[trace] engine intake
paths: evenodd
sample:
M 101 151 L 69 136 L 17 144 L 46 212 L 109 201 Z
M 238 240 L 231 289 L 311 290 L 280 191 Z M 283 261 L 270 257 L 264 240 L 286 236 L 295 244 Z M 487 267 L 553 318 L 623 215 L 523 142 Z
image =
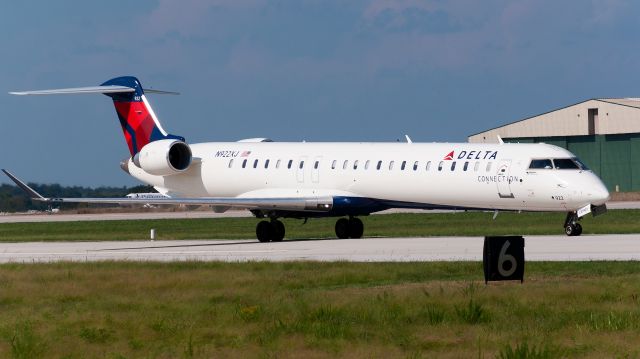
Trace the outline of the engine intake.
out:
M 165 139 L 152 142 L 146 145 L 134 156 L 133 160 L 134 164 L 149 174 L 165 176 L 182 172 L 188 169 L 192 160 L 192 153 L 190 147 L 184 142 L 172 139 Z

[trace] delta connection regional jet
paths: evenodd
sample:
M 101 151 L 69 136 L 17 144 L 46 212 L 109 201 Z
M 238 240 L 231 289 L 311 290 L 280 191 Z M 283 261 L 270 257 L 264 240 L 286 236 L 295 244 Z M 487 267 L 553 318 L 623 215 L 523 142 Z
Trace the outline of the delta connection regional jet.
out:
M 35 200 L 53 204 L 66 202 L 87 203 L 209 205 L 216 212 L 224 212 L 231 208 L 247 209 L 263 221 L 257 222 L 256 233 L 259 242 L 280 241 L 285 237 L 285 228 L 280 218 L 340 217 L 334 225 L 337 238 L 361 238 L 365 227 L 359 217 L 392 208 L 530 211 L 555 211 L 568 212 L 563 228 L 568 236 L 581 235 L 580 218 L 591 212 L 595 215 L 605 212 L 609 193 L 599 178 L 570 151 L 548 144 L 526 144 L 412 143 L 407 136 L 407 143 L 278 143 L 261 137 L 232 142 L 187 143 L 183 137 L 166 133 L 148 102 L 140 82 L 135 77 L 117 77 L 99 86 L 11 93 L 15 95 L 35 95 L 101 93 L 112 98 L 131 156 L 121 162 L 122 169 L 133 177 L 156 188 L 165 198 L 45 198 L 7 171 L 2 170 Z M 145 93 L 170 93 L 147 89 Z

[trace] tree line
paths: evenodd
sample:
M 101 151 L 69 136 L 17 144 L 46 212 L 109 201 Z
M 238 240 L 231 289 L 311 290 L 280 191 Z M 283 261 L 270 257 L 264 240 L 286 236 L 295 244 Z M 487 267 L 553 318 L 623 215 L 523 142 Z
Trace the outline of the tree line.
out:
M 78 186 L 64 186 L 57 184 L 43 184 L 29 183 L 28 185 L 36 191 L 45 197 L 90 197 L 94 198 L 115 197 L 124 197 L 130 193 L 143 193 L 156 192 L 152 186 L 142 185 L 131 187 L 108 187 L 104 186 L 95 188 Z M 48 204 L 36 201 L 32 201 L 24 191 L 14 185 L 2 184 L 0 187 L 0 212 L 22 212 L 30 210 L 45 210 L 49 209 Z M 73 209 L 86 204 L 68 203 L 55 206 L 64 209 Z

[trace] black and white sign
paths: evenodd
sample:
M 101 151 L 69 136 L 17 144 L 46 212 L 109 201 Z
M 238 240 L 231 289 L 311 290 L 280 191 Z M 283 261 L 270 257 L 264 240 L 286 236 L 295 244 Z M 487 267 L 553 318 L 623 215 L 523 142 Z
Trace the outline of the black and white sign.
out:
M 524 238 L 521 236 L 497 236 L 493 237 L 485 237 L 483 253 L 483 262 L 485 282 L 492 281 L 517 280 L 523 281 L 525 261 L 524 252 Z

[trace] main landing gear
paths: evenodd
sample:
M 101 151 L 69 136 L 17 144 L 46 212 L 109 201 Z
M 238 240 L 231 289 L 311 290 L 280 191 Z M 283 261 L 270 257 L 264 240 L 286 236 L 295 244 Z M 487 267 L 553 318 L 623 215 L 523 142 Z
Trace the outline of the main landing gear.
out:
M 270 220 L 263 220 L 258 223 L 256 227 L 256 236 L 260 242 L 277 242 L 282 241 L 285 235 L 285 225 L 279 220 L 274 218 Z M 341 239 L 352 238 L 360 238 L 363 236 L 364 228 L 363 222 L 358 218 L 351 217 L 347 218 L 341 218 L 337 220 L 335 227 L 336 236 Z
M 567 236 L 580 236 L 582 232 L 582 226 L 578 223 L 579 219 L 579 218 L 576 212 L 569 212 L 565 220 L 564 226 L 565 232 Z
M 335 227 L 335 232 L 338 238 L 342 239 L 351 238 L 361 238 L 363 234 L 364 228 L 362 221 L 360 219 L 353 217 L 349 217 L 349 219 L 345 218 L 341 218 L 337 220 Z
M 256 228 L 256 236 L 260 242 L 277 242 L 282 241 L 285 235 L 285 228 L 284 224 L 280 221 L 276 219 L 272 219 L 271 221 L 264 220 L 259 222 Z

